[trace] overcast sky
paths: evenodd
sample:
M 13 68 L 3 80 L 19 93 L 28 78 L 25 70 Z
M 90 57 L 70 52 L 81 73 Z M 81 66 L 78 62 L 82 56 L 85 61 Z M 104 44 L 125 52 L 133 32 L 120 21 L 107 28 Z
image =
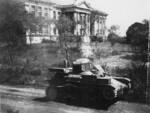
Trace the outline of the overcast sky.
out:
M 120 26 L 120 29 L 121 35 L 125 35 L 125 33 L 128 27 L 135 22 L 142 22 L 142 20 L 146 19 L 150 19 L 150 0 L 86 0 L 87 2 L 91 4 L 91 6 L 101 11 L 103 11 L 107 13 L 108 15 L 107 19 L 106 24 L 108 27 L 112 25 L 116 24 Z M 69 4 L 74 2 L 74 0 L 50 0 L 59 4 Z M 79 1 L 84 1 L 82 0 L 76 0 Z

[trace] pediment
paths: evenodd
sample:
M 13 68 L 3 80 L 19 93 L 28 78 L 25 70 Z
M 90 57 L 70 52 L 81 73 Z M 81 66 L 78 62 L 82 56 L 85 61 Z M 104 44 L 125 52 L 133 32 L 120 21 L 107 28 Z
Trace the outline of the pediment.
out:
M 84 2 L 79 3 L 77 6 L 77 7 L 85 9 L 89 9 L 90 10 L 91 9 L 89 5 L 84 1 Z

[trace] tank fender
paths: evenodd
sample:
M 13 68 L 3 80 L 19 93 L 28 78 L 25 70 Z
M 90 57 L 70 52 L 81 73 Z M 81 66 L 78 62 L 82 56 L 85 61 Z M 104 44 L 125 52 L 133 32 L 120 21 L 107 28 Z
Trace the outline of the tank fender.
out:
M 127 85 L 132 82 L 131 81 L 129 78 L 119 77 L 113 77 L 114 79 L 118 81 Z

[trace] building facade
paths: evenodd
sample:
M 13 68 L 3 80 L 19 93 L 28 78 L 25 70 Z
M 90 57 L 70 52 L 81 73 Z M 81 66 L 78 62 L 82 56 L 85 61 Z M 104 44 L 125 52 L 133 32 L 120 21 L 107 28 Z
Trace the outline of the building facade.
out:
M 32 13 L 36 16 L 44 17 L 47 20 L 53 20 L 57 21 L 58 20 L 60 15 L 63 14 L 67 16 L 71 19 L 75 21 L 77 23 L 73 33 L 75 36 L 86 35 L 88 36 L 93 35 L 100 36 L 104 38 L 107 36 L 105 35 L 106 29 L 106 20 L 107 14 L 103 12 L 99 11 L 98 11 L 93 8 L 85 1 L 80 2 L 77 0 L 72 4 L 66 5 L 60 5 L 55 3 L 49 2 L 45 0 L 24 0 L 26 10 L 31 13 Z M 39 26 L 39 30 L 34 35 L 33 33 L 33 38 L 32 43 L 38 43 L 43 39 L 48 39 L 52 40 L 56 39 L 59 35 L 59 33 L 56 27 L 54 22 L 50 21 L 49 22 L 45 22 L 44 26 L 41 29 Z M 96 12 L 95 15 L 93 15 L 94 13 L 92 12 Z M 94 18 L 95 16 L 96 18 L 96 19 Z M 91 21 L 92 19 L 93 21 L 93 22 Z M 28 41 L 27 43 L 29 43 Z

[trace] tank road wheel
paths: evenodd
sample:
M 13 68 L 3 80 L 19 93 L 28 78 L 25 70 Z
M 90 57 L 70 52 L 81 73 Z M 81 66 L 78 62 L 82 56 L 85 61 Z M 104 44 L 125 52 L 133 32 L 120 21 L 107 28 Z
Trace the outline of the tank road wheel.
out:
M 111 101 L 115 99 L 116 98 L 116 94 L 114 89 L 110 87 L 106 87 L 103 91 L 102 94 L 104 99 L 108 101 Z
M 55 87 L 49 86 L 46 90 L 46 97 L 48 100 L 52 100 L 56 99 L 57 95 L 57 89 Z

